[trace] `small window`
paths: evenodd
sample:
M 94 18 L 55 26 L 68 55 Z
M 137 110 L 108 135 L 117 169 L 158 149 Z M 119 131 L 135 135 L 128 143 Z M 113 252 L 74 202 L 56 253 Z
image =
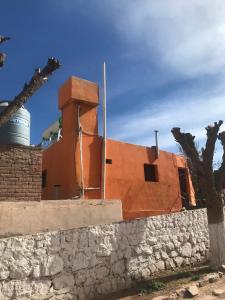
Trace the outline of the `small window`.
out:
M 152 182 L 158 182 L 158 176 L 157 167 L 156 165 L 148 164 L 144 164 L 144 171 L 145 181 Z
M 106 164 L 112 164 L 112 159 L 106 159 Z
M 45 171 L 42 171 L 42 188 L 45 188 L 47 185 L 47 170 L 43 170 Z

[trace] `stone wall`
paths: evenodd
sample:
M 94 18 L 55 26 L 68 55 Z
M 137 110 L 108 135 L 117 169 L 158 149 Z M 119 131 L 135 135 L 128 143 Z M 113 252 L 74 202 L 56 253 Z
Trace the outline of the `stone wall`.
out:
M 33 147 L 20 146 L 12 145 L 2 145 L 1 143 L 0 148 L 0 201 L 25 201 L 29 200 L 40 201 L 41 199 L 41 168 L 42 154 L 41 149 Z
M 167 215 L 152 217 L 136 220 L 69 230 L 44 233 L 29 236 L 5 238 L 0 240 L 0 299 L 77 299 L 81 300 L 96 299 L 101 296 L 135 285 L 139 282 L 165 270 L 174 270 L 180 267 L 198 263 L 206 260 L 208 251 L 208 237 L 206 215 L 206 210 L 200 210 L 188 211 Z

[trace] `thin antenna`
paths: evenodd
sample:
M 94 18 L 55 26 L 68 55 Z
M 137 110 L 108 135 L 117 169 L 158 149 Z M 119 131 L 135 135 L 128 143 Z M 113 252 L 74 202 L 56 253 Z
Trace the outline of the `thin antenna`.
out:
M 155 134 L 155 140 L 156 154 L 156 158 L 159 158 L 159 154 L 158 139 L 158 133 L 159 131 L 158 130 L 154 130 Z
M 104 61 L 103 66 L 103 99 L 102 103 L 103 117 L 103 131 L 102 150 L 102 166 L 101 191 L 101 196 L 102 200 L 105 200 L 106 192 L 106 64 Z

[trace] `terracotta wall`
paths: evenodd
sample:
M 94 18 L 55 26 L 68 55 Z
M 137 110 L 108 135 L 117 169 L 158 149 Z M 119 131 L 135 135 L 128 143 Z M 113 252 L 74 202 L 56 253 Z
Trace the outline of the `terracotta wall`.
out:
M 102 139 L 98 136 L 97 111 L 97 97 L 98 92 L 95 85 L 86 81 L 72 77 L 72 81 L 67 81 L 60 90 L 59 95 L 59 106 L 62 111 L 63 121 L 63 138 L 57 143 L 45 150 L 43 154 L 43 170 L 47 170 L 47 184 L 43 191 L 42 195 L 43 199 L 55 199 L 55 189 L 58 189 L 57 196 L 61 199 L 79 197 L 82 184 L 80 146 L 80 140 L 78 136 L 78 106 L 80 106 L 80 121 L 82 128 L 82 146 L 85 198 L 90 199 L 100 198 L 101 172 L 101 147 Z M 107 140 L 107 159 L 111 159 L 112 163 L 106 165 L 106 199 L 121 199 L 123 207 L 123 215 L 125 219 L 179 211 L 182 207 L 178 172 L 178 168 L 186 168 L 187 187 L 191 201 L 194 203 L 194 194 L 185 159 L 180 156 L 164 151 L 159 151 L 159 158 L 156 159 L 155 148 L 144 147 L 111 140 Z M 144 164 L 152 164 L 157 166 L 157 170 L 158 178 L 157 182 L 146 182 L 144 174 Z M 75 87 L 79 87 L 79 82 L 81 85 L 77 93 Z M 94 101 L 90 101 L 91 97 L 94 97 Z
M 42 150 L 39 148 L 11 145 L 0 145 L 0 201 L 22 201 L 26 200 L 33 201 L 41 201 L 41 173 L 42 165 L 41 167 L 42 157 Z
M 183 157 L 164 151 L 159 151 L 159 157 L 157 160 L 154 147 L 150 148 L 121 142 L 112 140 L 107 140 L 107 159 L 111 159 L 112 164 L 106 164 L 106 199 L 114 199 L 118 198 L 122 200 L 123 210 L 123 215 L 125 219 L 129 219 L 146 216 L 162 214 L 181 210 L 182 206 L 178 173 L 178 168 L 187 168 L 186 162 Z M 84 170 L 85 186 L 100 186 L 101 154 L 101 140 L 95 143 L 88 136 L 83 143 L 85 151 Z M 156 166 L 158 175 L 158 182 L 149 182 L 145 181 L 144 170 L 144 164 L 152 164 Z M 187 169 L 187 187 L 189 190 L 190 201 L 194 204 L 194 192 L 189 174 Z M 98 197 L 101 195 L 95 191 L 86 191 L 87 198 Z
M 54 144 L 44 151 L 43 156 L 43 171 L 47 172 L 47 183 L 42 192 L 42 199 L 56 199 L 57 195 L 61 199 L 69 199 L 80 196 L 81 177 L 80 158 L 80 147 L 78 135 L 79 128 L 78 123 L 78 112 L 79 110 L 80 122 L 82 125 L 82 130 L 86 132 L 90 140 L 98 140 L 98 124 L 97 115 L 98 93 L 98 86 L 91 82 L 75 77 L 70 77 L 59 90 L 59 107 L 62 111 L 62 135 L 63 137 L 58 143 Z M 88 150 L 84 144 L 83 149 L 84 161 L 86 161 L 86 157 L 90 153 L 95 156 L 96 150 L 95 152 L 92 146 L 92 141 L 88 146 Z M 92 181 L 96 181 L 95 177 L 94 175 Z M 94 156 L 93 158 L 92 165 L 95 160 Z M 90 165 L 86 167 L 90 170 Z M 58 193 L 56 194 L 56 189 L 58 189 Z

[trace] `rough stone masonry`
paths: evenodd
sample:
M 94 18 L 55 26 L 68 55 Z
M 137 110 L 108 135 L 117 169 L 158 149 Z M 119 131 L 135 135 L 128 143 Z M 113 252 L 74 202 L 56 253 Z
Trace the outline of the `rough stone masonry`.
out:
M 206 212 L 204 209 L 190 211 L 115 223 L 107 225 L 102 225 L 61 231 L 49 232 L 26 236 L 14 237 L 0 239 L 0 299 L 86 299 L 96 299 L 100 296 L 106 295 L 116 291 L 136 285 L 138 281 L 148 279 L 153 275 L 165 270 L 172 270 L 180 267 L 198 263 L 207 259 L 208 247 L 208 238 Z
M 1 144 L 0 147 L 0 201 L 41 201 L 41 169 L 42 153 L 40 148 L 34 147 L 11 145 L 5 145 Z

